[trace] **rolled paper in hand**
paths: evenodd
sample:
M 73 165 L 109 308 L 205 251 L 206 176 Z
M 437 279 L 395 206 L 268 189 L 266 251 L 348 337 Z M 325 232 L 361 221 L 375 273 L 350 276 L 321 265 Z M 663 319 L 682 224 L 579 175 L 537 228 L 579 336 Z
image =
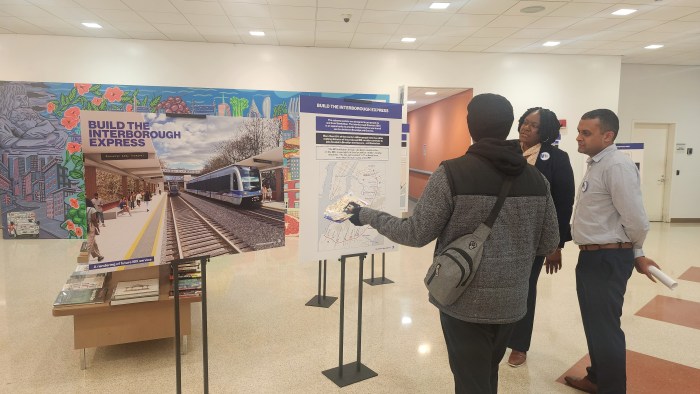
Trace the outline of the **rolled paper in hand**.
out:
M 649 267 L 649 271 L 654 277 L 660 281 L 670 289 L 672 290 L 676 288 L 678 284 L 675 280 L 657 268 L 653 266 Z

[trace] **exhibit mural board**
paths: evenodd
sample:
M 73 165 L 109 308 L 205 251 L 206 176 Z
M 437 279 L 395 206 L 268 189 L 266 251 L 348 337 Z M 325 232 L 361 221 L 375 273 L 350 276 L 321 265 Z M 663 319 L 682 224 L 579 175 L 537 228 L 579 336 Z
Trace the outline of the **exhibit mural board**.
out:
M 128 113 L 146 113 L 213 116 L 239 118 L 276 119 L 281 142 L 298 138 L 299 97 L 301 93 L 314 96 L 345 97 L 360 99 L 387 100 L 389 95 L 229 89 L 156 86 L 141 86 L 114 84 L 0 81 L 0 205 L 3 239 L 35 238 L 83 239 L 87 237 L 85 197 L 85 170 L 83 159 L 81 115 L 83 111 L 102 111 Z M 113 208 L 118 202 L 120 192 L 104 193 L 111 197 L 104 203 Z M 285 184 L 298 180 L 298 171 L 285 171 Z M 127 189 L 134 189 L 145 180 L 129 176 Z M 287 235 L 295 235 L 299 220 L 294 216 L 295 226 L 287 225 Z M 289 193 L 280 191 L 282 201 L 288 203 Z M 97 168 L 104 173 L 111 173 L 107 165 Z M 206 141 L 206 130 L 200 139 Z M 286 185 L 276 185 L 279 191 Z M 284 165 L 290 164 L 285 156 Z
M 396 215 L 400 214 L 401 151 L 402 109 L 400 104 L 301 96 L 300 115 L 300 165 L 302 182 L 301 199 L 300 261 L 338 258 L 342 255 L 366 252 L 371 253 L 395 250 L 396 245 L 369 226 L 356 227 L 349 221 L 336 222 L 323 216 L 327 208 L 350 194 L 355 198 L 363 201 L 370 207 Z

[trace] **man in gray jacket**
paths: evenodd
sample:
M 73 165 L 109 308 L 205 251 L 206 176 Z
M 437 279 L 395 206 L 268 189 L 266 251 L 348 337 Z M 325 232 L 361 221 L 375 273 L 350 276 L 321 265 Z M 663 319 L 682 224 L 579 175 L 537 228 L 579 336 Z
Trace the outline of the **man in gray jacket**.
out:
M 503 356 L 514 324 L 525 315 L 529 275 L 535 255 L 549 255 L 557 248 L 559 240 L 556 212 L 550 195 L 548 182 L 535 167 L 527 164 L 517 143 L 506 141 L 514 119 L 512 106 L 504 97 L 493 94 L 482 94 L 474 97 L 469 104 L 467 120 L 470 133 L 475 142 L 464 156 L 443 162 L 431 176 L 411 217 L 403 219 L 365 207 L 355 209 L 350 220 L 356 225 L 370 225 L 394 242 L 409 246 L 421 247 L 437 238 L 435 254 L 439 254 L 450 242 L 463 235 L 472 232 L 485 220 L 495 204 L 504 179 L 508 176 L 513 176 L 512 186 L 484 248 L 482 260 L 473 280 L 464 293 L 452 305 L 442 305 L 430 296 L 430 301 L 438 308 L 452 372 L 454 377 L 456 393 L 496 393 L 498 386 L 498 365 Z

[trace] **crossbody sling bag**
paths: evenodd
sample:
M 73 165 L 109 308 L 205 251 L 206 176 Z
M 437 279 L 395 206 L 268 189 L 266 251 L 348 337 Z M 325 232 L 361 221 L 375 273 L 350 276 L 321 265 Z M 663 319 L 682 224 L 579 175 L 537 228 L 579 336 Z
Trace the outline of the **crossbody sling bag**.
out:
M 497 200 L 485 222 L 481 223 L 473 233 L 464 235 L 451 242 L 442 252 L 434 257 L 433 263 L 426 274 L 424 282 L 431 296 L 442 305 L 450 305 L 458 299 L 472 281 L 480 264 L 483 252 L 483 246 L 490 234 L 494 223 L 504 203 L 506 197 L 511 187 L 513 178 L 508 176 L 503 183 Z

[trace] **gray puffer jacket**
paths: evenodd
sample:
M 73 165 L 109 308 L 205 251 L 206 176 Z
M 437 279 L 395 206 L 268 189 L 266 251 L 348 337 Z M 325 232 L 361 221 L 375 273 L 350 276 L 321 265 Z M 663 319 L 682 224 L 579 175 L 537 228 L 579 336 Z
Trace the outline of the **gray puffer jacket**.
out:
M 485 138 L 474 144 L 464 156 L 443 162 L 431 176 L 411 217 L 403 219 L 369 208 L 361 208 L 359 218 L 361 224 L 368 224 L 393 241 L 403 245 L 421 247 L 437 238 L 436 254 L 456 238 L 474 231 L 487 217 L 496 202 L 504 177 L 514 176 L 513 184 L 484 248 L 481 264 L 471 284 L 454 304 L 447 306 L 441 305 L 430 296 L 430 301 L 444 313 L 461 320 L 475 323 L 504 324 L 518 321 L 525 315 L 529 277 L 532 263 L 536 255 L 548 255 L 557 248 L 559 240 L 557 217 L 547 181 L 535 167 L 526 163 L 518 146 L 510 142 Z M 431 263 L 426 261 L 426 271 Z

